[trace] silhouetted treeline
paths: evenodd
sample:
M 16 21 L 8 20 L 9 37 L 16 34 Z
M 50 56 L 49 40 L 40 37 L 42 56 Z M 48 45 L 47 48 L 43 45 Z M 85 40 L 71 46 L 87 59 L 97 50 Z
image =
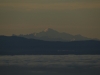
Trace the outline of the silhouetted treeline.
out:
M 95 40 L 79 41 L 64 42 L 56 41 L 45 41 L 33 39 L 27 39 L 22 37 L 12 36 L 7 37 L 9 36 L 0 36 L 0 55 L 12 55 L 27 54 L 34 54 L 34 55 L 38 54 L 41 55 L 39 54 L 52 55 L 57 55 L 62 54 L 60 55 L 67 54 L 100 54 L 100 41 Z

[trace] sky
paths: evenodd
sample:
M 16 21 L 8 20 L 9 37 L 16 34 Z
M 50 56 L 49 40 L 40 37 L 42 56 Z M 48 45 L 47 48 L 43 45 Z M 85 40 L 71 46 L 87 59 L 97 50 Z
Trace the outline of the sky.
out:
M 0 0 L 0 35 L 7 35 L 17 34 L 15 35 L 23 34 L 27 34 L 37 32 L 39 32 L 45 29 L 46 28 L 51 28 L 56 30 L 60 32 L 64 32 L 69 33 L 75 35 L 80 34 L 87 37 L 92 38 L 96 38 L 100 39 L 100 0 Z

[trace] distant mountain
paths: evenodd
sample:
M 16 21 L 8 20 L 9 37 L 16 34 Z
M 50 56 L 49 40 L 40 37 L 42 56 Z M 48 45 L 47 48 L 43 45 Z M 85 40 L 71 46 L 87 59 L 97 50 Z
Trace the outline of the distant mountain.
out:
M 29 39 L 21 37 L 15 36 L 0 36 L 0 55 L 18 55 L 29 54 L 27 55 L 31 54 L 38 55 L 36 54 L 41 55 L 39 54 L 48 55 L 59 55 L 74 54 L 100 54 L 100 41 L 95 40 L 79 41 L 64 42 L 58 41 L 45 41 L 33 39 Z
M 77 41 L 86 40 L 90 40 L 90 38 L 85 37 L 81 35 L 73 35 L 63 32 L 62 33 L 57 31 L 50 28 L 48 28 L 38 33 L 34 33 L 25 35 L 22 35 L 22 34 L 18 36 L 22 37 L 29 38 L 42 40 L 49 41 Z

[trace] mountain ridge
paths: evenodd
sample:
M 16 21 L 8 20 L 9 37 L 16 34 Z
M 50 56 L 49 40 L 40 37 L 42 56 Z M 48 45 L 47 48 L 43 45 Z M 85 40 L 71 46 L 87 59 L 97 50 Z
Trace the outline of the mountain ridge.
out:
M 63 32 L 59 32 L 51 28 L 46 28 L 48 29 L 45 29 L 42 31 L 38 33 L 35 33 L 23 35 L 18 35 L 18 36 L 27 38 L 36 39 L 48 41 L 76 41 L 87 40 L 91 40 L 91 38 L 88 38 L 83 36 L 79 34 L 80 35 L 74 35 L 67 33 Z
M 23 37 L 13 36 L 0 36 L 0 55 L 23 55 L 25 54 L 30 55 L 34 54 L 32 55 L 42 55 L 40 54 L 47 55 L 59 55 L 74 54 L 79 54 L 77 55 L 86 54 L 91 54 L 95 55 L 96 54 L 100 54 L 100 41 L 94 40 L 77 41 L 62 42 L 60 41 L 46 41 L 34 39 L 28 39 Z

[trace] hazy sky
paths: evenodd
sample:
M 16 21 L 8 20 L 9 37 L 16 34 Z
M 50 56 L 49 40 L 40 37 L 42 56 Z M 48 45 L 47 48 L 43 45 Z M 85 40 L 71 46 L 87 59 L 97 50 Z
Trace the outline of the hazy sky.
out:
M 61 32 L 66 32 L 74 35 L 78 34 L 82 34 L 81 35 L 93 38 L 99 38 L 100 40 L 100 0 L 0 0 L 0 35 L 4 35 L 21 34 L 25 34 L 42 31 L 43 30 L 46 28 L 52 28 Z

